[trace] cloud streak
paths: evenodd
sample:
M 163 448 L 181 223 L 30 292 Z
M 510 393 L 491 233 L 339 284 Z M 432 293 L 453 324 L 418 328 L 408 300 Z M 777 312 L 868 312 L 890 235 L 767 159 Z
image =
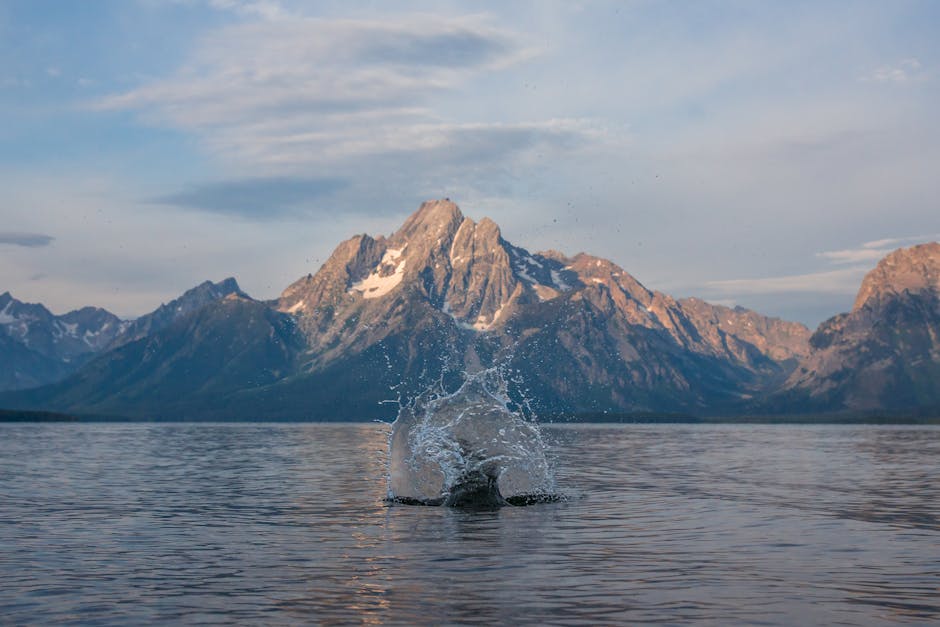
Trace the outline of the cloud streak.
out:
M 472 83 L 521 66 L 540 53 L 524 34 L 496 26 L 490 17 L 411 14 L 385 19 L 332 19 L 299 17 L 227 25 L 207 33 L 177 72 L 96 103 L 101 111 L 133 111 L 152 124 L 178 129 L 198 137 L 202 146 L 232 174 L 249 172 L 249 181 L 200 184 L 156 199 L 159 203 L 255 219 L 276 219 L 313 211 L 308 200 L 329 198 L 345 209 L 380 203 L 415 202 L 459 187 L 463 199 L 540 172 L 551 156 L 564 156 L 624 139 L 592 118 L 546 116 L 542 118 L 476 117 L 476 107 L 467 107 L 467 101 L 486 103 L 491 96 L 466 93 Z M 286 183 L 281 191 L 272 182 Z M 307 177 L 316 171 L 316 182 Z M 356 186 L 339 183 L 355 180 Z
M 746 294 L 774 294 L 799 293 L 854 294 L 857 290 L 860 282 L 866 272 L 870 270 L 870 266 L 854 266 L 850 268 L 786 276 L 712 281 L 705 283 L 707 287 L 723 294 L 735 295 Z
M 870 271 L 875 263 L 900 246 L 935 240 L 940 234 L 933 235 L 887 238 L 866 242 L 855 248 L 815 253 L 816 256 L 838 265 L 849 265 L 850 267 L 809 273 L 783 276 L 710 281 L 706 283 L 707 288 L 720 294 L 737 295 L 806 293 L 853 294 L 858 290 L 861 281 L 865 274 Z
M 287 14 L 281 4 L 273 0 L 208 0 L 209 6 L 215 9 L 233 11 L 239 14 L 249 16 L 270 20 L 285 18 Z
M 457 18 L 417 15 L 381 21 L 367 20 L 302 18 L 238 24 L 224 27 L 207 36 L 186 64 L 176 74 L 96 103 L 100 110 L 136 110 L 153 123 L 197 132 L 214 153 L 244 165 L 262 164 L 277 171 L 391 151 L 409 151 L 446 145 L 451 134 L 467 130 L 467 123 L 443 120 L 434 110 L 434 98 L 452 91 L 474 76 L 517 64 L 534 53 L 519 34 L 497 29 L 480 16 Z
M 906 58 L 894 65 L 885 65 L 877 67 L 860 79 L 864 82 L 887 83 L 900 84 L 923 81 L 927 79 L 927 75 L 923 70 L 921 63 L 917 58 Z
M 330 178 L 303 178 L 271 177 L 217 182 L 195 185 L 187 189 L 153 199 L 154 203 L 172 205 L 177 207 L 246 218 L 263 220 L 293 215 L 301 215 L 308 211 L 311 203 L 329 196 L 347 185 L 345 180 Z
M 31 248 L 35 248 L 48 246 L 53 242 L 55 238 L 48 235 L 36 233 L 14 232 L 0 231 L 0 245 L 8 245 Z
M 936 240 L 940 238 L 940 234 L 914 236 L 895 238 L 887 238 L 866 242 L 857 248 L 819 252 L 816 256 L 838 264 L 851 264 L 863 262 L 876 262 L 900 246 Z

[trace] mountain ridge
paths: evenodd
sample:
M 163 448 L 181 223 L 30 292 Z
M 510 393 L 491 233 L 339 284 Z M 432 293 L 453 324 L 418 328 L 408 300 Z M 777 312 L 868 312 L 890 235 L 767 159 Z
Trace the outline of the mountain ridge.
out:
M 7 291 L 0 295 L 0 352 L 5 358 L 0 363 L 0 391 L 24 389 L 57 382 L 76 371 L 95 356 L 160 330 L 179 318 L 195 311 L 213 301 L 234 294 L 246 297 L 233 277 L 216 283 L 206 281 L 188 290 L 179 297 L 134 320 L 122 320 L 105 309 L 87 306 L 60 315 L 52 314 L 44 305 L 20 302 Z
M 49 387 L 0 397 L 0 404 L 73 413 L 176 416 L 197 419 L 246 418 L 341 420 L 394 418 L 387 400 L 412 397 L 434 383 L 495 363 L 502 363 L 533 411 L 542 415 L 633 414 L 708 415 L 810 410 L 837 411 L 871 408 L 834 399 L 819 403 L 798 383 L 814 371 L 821 382 L 828 372 L 813 367 L 827 336 L 840 333 L 838 321 L 813 333 L 803 325 L 693 298 L 676 298 L 648 288 L 614 262 L 584 253 L 569 257 L 557 251 L 533 253 L 504 239 L 498 225 L 488 218 L 470 220 L 451 200 L 427 200 L 390 236 L 358 234 L 340 243 L 316 272 L 299 277 L 271 302 L 253 301 L 231 280 L 204 283 L 162 307 L 65 381 Z M 872 304 L 934 292 L 931 260 L 940 256 L 930 248 L 914 264 L 885 265 L 884 280 L 864 283 L 861 310 L 882 316 Z M 921 316 L 904 316 L 905 323 L 929 329 L 936 312 L 924 310 Z M 912 404 L 933 401 L 923 394 Z
M 0 295 L 0 352 L 5 358 L 0 361 L 0 390 L 31 387 L 51 382 L 75 370 L 94 354 L 103 350 L 123 331 L 124 322 L 105 309 L 87 306 L 59 315 L 53 314 L 44 305 L 19 301 L 8 290 Z

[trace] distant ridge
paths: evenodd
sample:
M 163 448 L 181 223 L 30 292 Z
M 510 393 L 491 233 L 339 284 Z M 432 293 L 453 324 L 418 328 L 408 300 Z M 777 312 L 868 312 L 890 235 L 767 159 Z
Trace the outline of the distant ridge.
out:
M 583 253 L 570 257 L 556 251 L 533 253 L 506 241 L 492 219 L 468 219 L 452 201 L 427 201 L 390 236 L 357 235 L 339 244 L 319 270 L 299 278 L 270 304 L 249 299 L 233 279 L 203 284 L 125 328 L 109 347 L 66 379 L 54 385 L 0 396 L 0 406 L 51 409 L 70 413 L 122 415 L 144 419 L 368 420 L 394 418 L 396 397 L 407 398 L 430 384 L 496 361 L 505 364 L 520 402 L 524 395 L 531 410 L 545 417 L 583 416 L 692 417 L 775 415 L 788 412 L 924 411 L 937 405 L 934 369 L 940 361 L 934 340 L 938 317 L 935 265 L 940 257 L 937 244 L 887 258 L 863 285 L 857 310 L 826 322 L 814 335 L 803 325 L 694 299 L 678 299 L 648 288 L 613 262 Z M 831 347 L 847 345 L 864 317 L 875 330 L 885 320 L 904 332 L 876 340 L 899 367 L 916 357 L 926 376 L 909 379 L 918 391 L 901 393 L 908 379 L 895 377 L 865 403 L 858 392 L 827 393 Z M 858 369 L 873 377 L 892 372 L 857 361 Z M 859 379 L 857 390 L 876 389 L 871 381 Z
M 246 297 L 233 277 L 217 283 L 207 281 L 187 291 L 180 297 L 133 321 L 124 321 L 104 309 L 93 307 L 86 307 L 57 316 L 40 304 L 22 303 L 7 292 L 0 294 L 0 361 L 0 391 L 31 388 L 60 381 L 77 370 L 96 355 L 159 331 L 178 319 L 194 312 L 210 302 L 233 295 Z
M 0 295 L 0 390 L 7 390 L 34 387 L 59 380 L 76 370 L 95 354 L 105 349 L 125 329 L 125 323 L 104 309 L 87 307 L 56 316 L 41 304 L 25 303 L 16 299 L 7 291 Z
M 0 423 L 9 422 L 75 422 L 79 420 L 78 417 L 66 414 L 42 411 L 10 410 L 4 410 L 0 409 Z

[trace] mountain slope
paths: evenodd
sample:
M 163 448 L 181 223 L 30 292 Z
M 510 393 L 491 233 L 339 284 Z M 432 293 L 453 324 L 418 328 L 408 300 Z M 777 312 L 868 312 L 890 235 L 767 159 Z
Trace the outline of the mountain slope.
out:
M 12 398 L 14 407 L 45 406 L 89 414 L 111 414 L 154 419 L 172 419 L 212 415 L 215 407 L 224 407 L 226 401 L 239 391 L 261 387 L 285 376 L 293 369 L 295 357 L 302 345 L 302 339 L 290 317 L 272 310 L 264 304 L 232 294 L 181 317 L 148 336 L 128 342 L 94 359 L 77 373 L 59 384 L 22 392 Z
M 87 307 L 57 316 L 40 304 L 23 303 L 6 292 L 0 295 L 0 356 L 0 391 L 33 387 L 58 380 L 77 369 L 93 355 L 101 350 L 123 331 L 125 323 L 104 309 Z
M 114 348 L 123 344 L 145 337 L 165 328 L 177 320 L 190 314 L 215 301 L 234 295 L 247 298 L 246 294 L 242 292 L 234 278 L 230 277 L 217 283 L 206 281 L 186 291 L 179 297 L 162 305 L 152 312 L 129 322 L 119 335 L 113 339 L 109 348 Z
M 773 406 L 779 409 L 800 408 L 808 411 L 873 410 L 903 411 L 929 407 L 940 408 L 940 243 L 931 243 L 895 251 L 886 257 L 865 277 L 851 312 L 836 316 L 822 323 L 810 340 L 811 352 L 787 381 L 781 393 L 774 398 Z

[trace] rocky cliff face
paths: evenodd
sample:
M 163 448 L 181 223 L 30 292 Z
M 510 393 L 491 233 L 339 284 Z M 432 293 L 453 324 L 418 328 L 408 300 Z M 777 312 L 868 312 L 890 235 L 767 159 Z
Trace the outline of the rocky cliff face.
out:
M 642 412 L 646 411 L 701 412 L 731 411 L 787 374 L 798 356 L 804 353 L 809 331 L 801 325 L 768 318 L 747 310 L 714 306 L 697 299 L 678 300 L 659 292 L 649 290 L 612 262 L 583 254 L 568 260 L 555 253 L 553 257 L 575 276 L 568 278 L 570 289 L 554 299 L 524 309 L 509 325 L 520 340 L 516 362 L 529 378 L 536 397 L 550 400 L 548 412 Z
M 497 225 L 486 217 L 478 223 L 463 216 L 455 204 L 446 200 L 425 202 L 390 238 L 359 235 L 341 244 L 316 275 L 308 275 L 286 288 L 278 303 L 279 310 L 296 314 L 306 321 L 330 319 L 342 310 L 384 309 L 399 295 L 416 296 L 449 316 L 462 327 L 484 331 L 495 327 L 516 301 L 538 300 L 537 292 L 557 294 L 559 289 L 538 259 L 504 241 Z
M 87 307 L 57 316 L 40 304 L 22 303 L 7 292 L 0 295 L 0 355 L 0 391 L 32 387 L 58 380 L 79 367 L 92 355 L 104 349 L 124 330 L 125 324 L 111 313 L 99 308 Z
M 879 302 L 884 302 L 904 296 L 923 296 L 929 299 L 935 298 L 940 292 L 940 243 L 934 242 L 903 249 L 896 250 L 881 260 L 873 270 L 866 275 L 857 295 L 852 312 L 858 312 L 866 306 L 876 308 Z
M 895 251 L 888 255 L 865 277 L 851 312 L 836 316 L 822 323 L 810 340 L 811 352 L 789 378 L 776 400 L 777 406 L 786 409 L 800 406 L 808 411 L 829 410 L 906 410 L 929 407 L 940 407 L 940 243 L 931 243 Z

